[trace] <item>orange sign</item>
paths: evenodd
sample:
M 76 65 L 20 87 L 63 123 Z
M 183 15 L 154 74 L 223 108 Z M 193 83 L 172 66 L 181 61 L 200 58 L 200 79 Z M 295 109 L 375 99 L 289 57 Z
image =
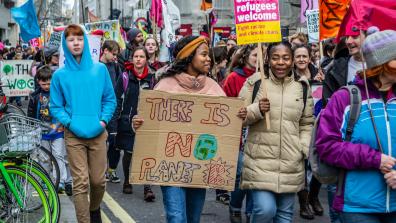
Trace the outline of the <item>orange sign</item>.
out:
M 320 4 L 319 8 L 320 12 L 320 40 L 336 37 L 343 19 L 349 7 L 351 0 L 320 0 Z

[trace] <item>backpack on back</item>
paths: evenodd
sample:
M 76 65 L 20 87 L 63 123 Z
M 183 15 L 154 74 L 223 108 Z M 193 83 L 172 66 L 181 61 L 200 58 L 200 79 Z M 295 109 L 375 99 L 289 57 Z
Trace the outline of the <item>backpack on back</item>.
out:
M 320 112 L 317 118 L 316 117 L 315 123 L 313 128 L 311 140 L 309 148 L 309 160 L 311 167 L 313 175 L 323 184 L 333 184 L 338 182 L 339 186 L 343 184 L 344 179 L 345 171 L 337 167 L 329 165 L 321 160 L 317 151 L 316 144 L 317 127 L 319 126 Z M 348 142 L 351 141 L 354 126 L 359 118 L 362 100 L 359 88 L 354 85 L 351 85 L 340 88 L 348 90 L 350 98 L 350 112 L 346 132 L 346 136 L 344 141 Z

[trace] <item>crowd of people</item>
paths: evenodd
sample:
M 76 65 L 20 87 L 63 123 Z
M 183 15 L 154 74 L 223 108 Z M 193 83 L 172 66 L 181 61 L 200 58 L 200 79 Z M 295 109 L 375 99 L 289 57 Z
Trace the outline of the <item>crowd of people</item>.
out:
M 308 160 L 311 138 L 316 137 L 317 151 L 323 161 L 344 171 L 342 185 L 327 184 L 330 223 L 374 222 L 396 222 L 396 148 L 396 133 L 392 127 L 396 124 L 396 31 L 382 31 L 372 28 L 365 32 L 343 37 L 337 44 L 332 40 L 323 41 L 323 57 L 318 43 L 309 43 L 306 34 L 298 33 L 278 43 L 265 44 L 261 50 L 257 44 L 238 46 L 237 39 L 232 36 L 213 46 L 207 38 L 200 36 L 188 36 L 179 40 L 172 49 L 171 60 L 167 62 L 159 61 L 159 42 L 153 37 L 144 38 L 140 30 L 132 27 L 127 33 L 128 44 L 125 50 L 121 49 L 116 41 L 107 40 L 102 43 L 100 63 L 93 62 L 89 53 L 87 35 L 79 25 L 69 25 L 64 31 L 62 45 L 66 58 L 64 67 L 59 68 L 59 54 L 57 49 L 47 48 L 42 51 L 18 47 L 0 52 L 0 60 L 13 59 L 35 59 L 34 74 L 37 85 L 35 92 L 31 94 L 28 111 L 29 116 L 50 123 L 54 130 L 43 136 L 44 145 L 50 149 L 58 161 L 61 171 L 60 191 L 73 196 L 78 222 L 101 222 L 100 205 L 105 189 L 106 182 L 121 183 L 116 169 L 121 161 L 124 178 L 120 189 L 125 195 L 134 192 L 129 180 L 135 133 L 145 122 L 137 112 L 140 89 L 152 89 L 175 93 L 198 94 L 245 98 L 245 107 L 239 108 L 238 117 L 243 120 L 234 192 L 216 190 L 216 200 L 228 206 L 230 223 L 240 223 L 244 214 L 249 222 L 292 222 L 296 195 L 298 196 L 300 217 L 310 220 L 325 213 L 318 195 L 323 184 L 311 173 Z M 161 186 L 164 209 L 168 223 L 199 223 L 207 190 L 186 187 Z M 353 129 L 347 129 L 350 105 L 349 92 L 341 87 L 354 84 L 360 89 L 361 99 L 360 115 Z M 323 84 L 323 99 L 319 108 L 314 106 L 311 91 L 312 84 Z M 150 185 L 144 185 L 144 201 L 154 202 L 156 197 Z M 259 50 L 263 52 L 264 80 L 257 71 Z M 316 135 L 312 135 L 314 119 L 321 113 Z M 268 112 L 271 128 L 267 128 L 265 118 Z M 268 93 L 263 95 L 263 85 Z M 246 206 L 243 212 L 244 198 Z

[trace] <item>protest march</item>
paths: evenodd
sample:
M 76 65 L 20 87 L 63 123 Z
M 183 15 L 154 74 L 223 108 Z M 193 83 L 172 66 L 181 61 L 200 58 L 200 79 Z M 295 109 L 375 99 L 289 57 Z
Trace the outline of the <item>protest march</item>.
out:
M 390 0 L 201 0 L 197 1 L 181 0 L 72 0 L 64 1 L 22 0 L 0 2 L 0 13 L 7 25 L 0 21 L 0 222 L 76 222 L 80 223 L 137 222 L 197 223 L 201 222 L 260 223 L 301 223 L 396 223 L 396 22 L 396 1 Z

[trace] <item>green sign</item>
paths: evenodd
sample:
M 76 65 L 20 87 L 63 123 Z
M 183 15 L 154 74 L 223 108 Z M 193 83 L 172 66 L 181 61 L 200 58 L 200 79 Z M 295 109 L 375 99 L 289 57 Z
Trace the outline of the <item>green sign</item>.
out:
M 28 96 L 34 89 L 34 80 L 31 74 L 31 68 L 34 60 L 4 60 L 0 65 L 0 76 L 2 85 L 7 85 L 3 89 L 4 93 L 9 97 L 16 96 Z

